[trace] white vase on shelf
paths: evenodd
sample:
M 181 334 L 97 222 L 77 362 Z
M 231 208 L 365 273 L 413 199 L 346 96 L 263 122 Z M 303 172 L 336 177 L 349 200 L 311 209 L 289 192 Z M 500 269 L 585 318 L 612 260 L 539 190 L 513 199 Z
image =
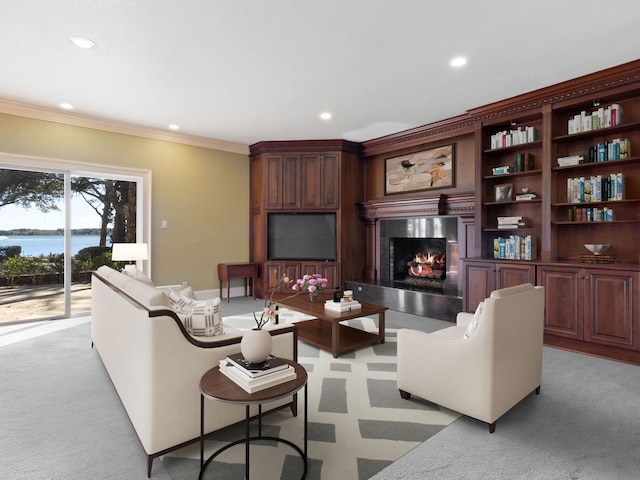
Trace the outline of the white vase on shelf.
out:
M 240 346 L 243 357 L 248 361 L 252 363 L 259 363 L 264 362 L 271 353 L 272 347 L 272 339 L 270 334 L 267 330 L 261 329 L 253 329 L 245 332 L 243 335 Z

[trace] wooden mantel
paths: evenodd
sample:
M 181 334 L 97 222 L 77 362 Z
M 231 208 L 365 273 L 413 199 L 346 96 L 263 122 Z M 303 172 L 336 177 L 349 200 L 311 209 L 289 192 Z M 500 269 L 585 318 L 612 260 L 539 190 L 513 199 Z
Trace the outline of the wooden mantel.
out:
M 472 193 L 450 195 L 442 194 L 438 196 L 406 199 L 407 198 L 388 198 L 363 202 L 359 205 L 362 217 L 366 221 L 387 218 L 444 215 L 455 215 L 465 217 L 473 217 L 475 210 L 475 194 Z
M 364 272 L 365 281 L 372 282 L 376 281 L 379 267 L 380 237 L 379 224 L 378 220 L 382 219 L 453 215 L 473 222 L 475 211 L 475 193 L 469 193 L 449 195 L 444 194 L 420 198 L 388 198 L 366 201 L 359 204 L 361 216 L 366 226 L 366 264 Z

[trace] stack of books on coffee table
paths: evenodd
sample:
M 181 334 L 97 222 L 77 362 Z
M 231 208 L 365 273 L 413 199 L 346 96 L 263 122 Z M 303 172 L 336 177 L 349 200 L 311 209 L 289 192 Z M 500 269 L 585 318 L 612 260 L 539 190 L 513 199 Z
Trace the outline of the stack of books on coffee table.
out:
M 338 312 L 345 312 L 354 310 L 361 309 L 362 305 L 357 301 L 353 300 L 349 301 L 345 301 L 335 302 L 332 300 L 327 300 L 325 303 L 325 309 L 326 309 Z
M 220 361 L 220 371 L 247 392 L 252 393 L 293 380 L 297 378 L 294 368 L 282 359 L 270 355 L 263 363 L 253 363 L 246 361 L 241 353 L 231 355 Z

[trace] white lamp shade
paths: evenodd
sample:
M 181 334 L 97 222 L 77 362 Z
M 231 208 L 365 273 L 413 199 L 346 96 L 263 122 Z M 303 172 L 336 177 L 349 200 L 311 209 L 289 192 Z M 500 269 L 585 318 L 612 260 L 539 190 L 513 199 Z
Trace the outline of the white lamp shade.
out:
M 117 261 L 129 261 L 148 260 L 148 249 L 146 243 L 114 243 L 112 250 L 112 260 Z

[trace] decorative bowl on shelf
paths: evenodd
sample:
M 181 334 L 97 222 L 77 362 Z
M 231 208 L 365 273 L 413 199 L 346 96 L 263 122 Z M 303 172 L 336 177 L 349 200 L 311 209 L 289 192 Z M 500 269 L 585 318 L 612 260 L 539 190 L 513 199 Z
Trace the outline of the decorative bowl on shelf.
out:
M 611 248 L 612 244 L 584 244 L 585 248 L 595 255 L 599 255 L 607 251 Z
M 532 188 L 528 188 L 528 187 L 526 188 L 521 188 L 521 192 L 524 194 L 532 193 Z

